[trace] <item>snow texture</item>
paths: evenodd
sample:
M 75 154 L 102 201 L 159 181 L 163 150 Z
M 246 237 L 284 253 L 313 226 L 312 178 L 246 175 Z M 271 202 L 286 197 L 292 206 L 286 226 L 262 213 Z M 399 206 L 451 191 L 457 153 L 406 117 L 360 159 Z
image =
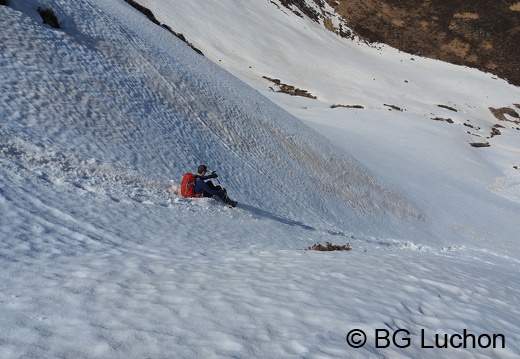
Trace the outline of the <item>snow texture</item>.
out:
M 518 214 L 520 210 L 519 129 L 518 119 L 498 120 L 488 108 L 510 108 L 520 114 L 520 89 L 479 71 L 406 54 L 382 45 L 372 46 L 335 35 L 309 19 L 296 16 L 277 0 L 249 2 L 231 0 L 205 1 L 141 0 L 160 22 L 185 35 L 204 57 L 122 0 L 13 0 L 0 8 L 0 314 L 0 358 L 469 358 L 519 358 L 520 346 Z M 176 194 L 181 177 L 202 162 L 219 173 L 219 180 L 239 207 L 229 208 L 215 199 L 185 199 Z M 502 335 L 495 345 L 442 346 L 444 338 L 466 331 L 484 339 Z M 290 96 L 279 92 L 263 75 L 311 92 L 318 99 Z M 406 338 L 385 347 L 377 333 L 407 330 L 410 346 L 399 348 Z M 60 30 L 43 24 L 36 8 L 53 8 L 61 24 Z M 316 243 L 350 244 L 352 251 L 322 252 L 305 250 Z M 368 334 L 365 347 L 351 348 L 345 336 L 356 328 Z M 490 142 L 489 148 L 472 148 L 470 142 Z M 494 125 L 500 124 L 500 135 L 490 137 Z M 337 104 L 358 106 L 354 108 L 330 107 Z

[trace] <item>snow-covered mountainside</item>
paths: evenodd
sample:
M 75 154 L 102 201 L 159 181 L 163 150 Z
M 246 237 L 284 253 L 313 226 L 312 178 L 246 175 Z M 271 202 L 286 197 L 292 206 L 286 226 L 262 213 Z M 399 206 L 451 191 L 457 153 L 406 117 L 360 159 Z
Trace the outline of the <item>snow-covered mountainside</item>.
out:
M 181 33 L 208 57 L 297 117 L 309 124 L 351 155 L 380 182 L 391 183 L 390 189 L 414 204 L 406 212 L 435 226 L 426 240 L 418 230 L 423 226 L 414 222 L 413 241 L 445 246 L 461 244 L 454 238 L 463 237 L 481 246 L 495 236 L 512 240 L 500 253 L 516 251 L 517 207 L 520 196 L 518 164 L 520 130 L 520 89 L 490 75 L 472 69 L 420 58 L 384 46 L 374 48 L 337 36 L 309 18 L 297 16 L 279 3 L 270 1 L 253 4 L 227 0 L 206 4 L 202 2 L 162 1 L 139 0 L 139 4 L 151 10 L 158 21 Z M 282 94 L 272 80 L 298 88 L 317 98 L 293 97 Z M 348 171 L 336 175 L 343 186 L 358 185 L 357 176 Z M 334 172 L 333 161 L 328 161 L 329 172 Z M 362 223 L 359 229 L 378 225 Z M 471 145 L 491 145 L 487 148 L 469 147 Z M 491 218 L 489 212 L 502 213 Z M 385 230 L 396 227 L 392 222 Z M 266 26 L 265 18 L 271 19 Z M 503 201 L 496 194 L 507 199 Z
M 431 337 L 438 333 L 504 334 L 505 348 L 464 347 L 464 354 L 510 358 L 520 354 L 517 302 L 520 292 L 516 279 L 520 256 L 517 243 L 520 194 L 518 153 L 520 89 L 480 72 L 407 55 L 381 45 L 378 49 L 332 34 L 321 25 L 286 9 L 277 0 L 260 2 L 140 1 L 160 22 L 188 39 L 205 57 L 122 0 L 12 0 L 0 9 L 0 254 L 2 269 L 0 289 L 0 357 L 162 358 L 241 357 L 440 357 L 447 349 L 421 348 L 421 329 Z M 241 204 L 233 210 L 212 199 L 185 199 L 175 194 L 182 175 L 202 163 L 219 172 L 219 180 Z M 377 347 L 375 329 L 396 330 L 410 330 L 411 347 Z M 344 338 L 351 329 L 364 329 L 368 336 L 367 347 L 353 350 Z M 305 250 L 316 243 L 350 244 L 353 251 L 326 253 Z M 60 23 L 59 30 L 43 24 L 37 9 L 52 8 Z M 278 91 L 277 79 L 317 98 L 291 96 Z M 471 147 L 472 142 L 489 142 L 488 148 Z

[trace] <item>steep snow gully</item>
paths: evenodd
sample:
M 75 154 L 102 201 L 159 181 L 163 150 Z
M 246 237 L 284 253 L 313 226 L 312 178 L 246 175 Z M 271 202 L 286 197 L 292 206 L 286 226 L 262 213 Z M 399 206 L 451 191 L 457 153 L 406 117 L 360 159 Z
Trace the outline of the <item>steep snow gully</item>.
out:
M 2 42 L 3 68 L 7 70 L 1 97 L 3 116 L 10 119 L 2 124 L 3 145 L 7 153 L 31 163 L 41 161 L 52 167 L 53 160 L 45 157 L 45 148 L 56 156 L 73 158 L 65 166 L 56 162 L 55 176 L 67 178 L 74 172 L 82 172 L 72 163 L 86 163 L 104 168 L 104 177 L 109 180 L 107 167 L 123 169 L 149 182 L 167 183 L 172 179 L 177 182 L 182 174 L 199 162 L 205 162 L 219 170 L 234 195 L 244 203 L 267 212 L 273 208 L 285 218 L 315 226 L 334 226 L 336 230 L 345 231 L 362 222 L 385 223 L 378 229 L 371 225 L 366 231 L 392 236 L 407 237 L 418 232 L 408 230 L 412 223 L 423 224 L 425 220 L 417 208 L 406 199 L 378 182 L 359 164 L 342 151 L 232 76 L 194 52 L 166 31 L 159 31 L 129 7 L 123 9 L 127 14 L 124 24 L 113 20 L 106 10 L 101 11 L 89 2 L 66 5 L 51 2 L 63 22 L 61 31 L 52 30 L 25 15 L 33 9 L 29 4 L 17 5 L 23 12 L 4 7 Z M 33 158 L 24 150 L 14 150 L 15 146 L 30 147 L 39 155 Z M 104 23 L 106 31 L 101 36 L 92 30 Z

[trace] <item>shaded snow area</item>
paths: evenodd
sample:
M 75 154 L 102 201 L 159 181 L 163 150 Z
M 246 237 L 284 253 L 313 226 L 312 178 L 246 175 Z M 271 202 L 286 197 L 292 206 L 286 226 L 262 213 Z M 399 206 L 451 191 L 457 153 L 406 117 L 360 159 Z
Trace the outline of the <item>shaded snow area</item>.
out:
M 488 108 L 520 110 L 520 90 L 488 74 L 337 37 L 318 24 L 287 9 L 278 0 L 257 2 L 141 1 L 161 23 L 182 34 L 206 55 L 202 56 L 122 0 L 11 0 L 0 12 L 0 358 L 519 358 L 520 352 L 518 216 L 520 212 L 519 125 L 513 113 L 499 120 Z M 186 199 L 177 194 L 182 175 L 203 163 L 220 174 L 218 180 L 240 204 L 231 209 L 217 199 Z M 311 92 L 317 99 L 280 94 L 266 76 Z M 53 9 L 62 26 L 59 30 L 42 23 L 37 7 Z M 307 249 L 315 243 L 350 244 L 351 251 L 321 252 Z M 490 148 L 475 148 L 470 142 L 489 142 Z M 501 135 L 489 136 L 498 122 Z

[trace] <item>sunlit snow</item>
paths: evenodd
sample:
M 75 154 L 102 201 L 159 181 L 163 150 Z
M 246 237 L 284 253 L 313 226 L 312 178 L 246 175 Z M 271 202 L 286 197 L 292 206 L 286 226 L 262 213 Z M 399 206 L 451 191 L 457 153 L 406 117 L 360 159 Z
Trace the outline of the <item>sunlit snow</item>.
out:
M 208 1 L 140 0 L 161 22 L 186 37 L 204 57 L 122 0 L 9 0 L 9 6 L 0 6 L 0 315 L 0 358 L 516 358 L 520 356 L 519 218 L 520 208 L 520 124 L 514 115 L 500 121 L 489 108 L 520 111 L 520 89 L 490 74 L 400 52 L 392 48 L 339 37 L 307 18 L 301 18 L 276 1 Z M 185 199 L 176 194 L 182 175 L 203 163 L 219 173 L 219 181 L 240 204 L 231 209 L 214 199 Z M 281 94 L 265 76 L 310 92 L 316 99 Z M 42 24 L 37 7 L 52 7 L 61 23 L 61 30 Z M 351 245 L 352 251 L 321 252 L 306 250 L 315 243 Z M 346 337 L 355 329 L 364 331 L 368 339 L 362 348 L 352 348 Z M 477 338 L 463 343 L 458 338 L 465 332 Z M 386 346 L 383 333 L 399 334 Z M 490 144 L 484 148 L 471 147 L 474 142 Z M 453 339 L 444 349 L 444 338 Z M 501 134 L 491 136 L 494 126 Z

